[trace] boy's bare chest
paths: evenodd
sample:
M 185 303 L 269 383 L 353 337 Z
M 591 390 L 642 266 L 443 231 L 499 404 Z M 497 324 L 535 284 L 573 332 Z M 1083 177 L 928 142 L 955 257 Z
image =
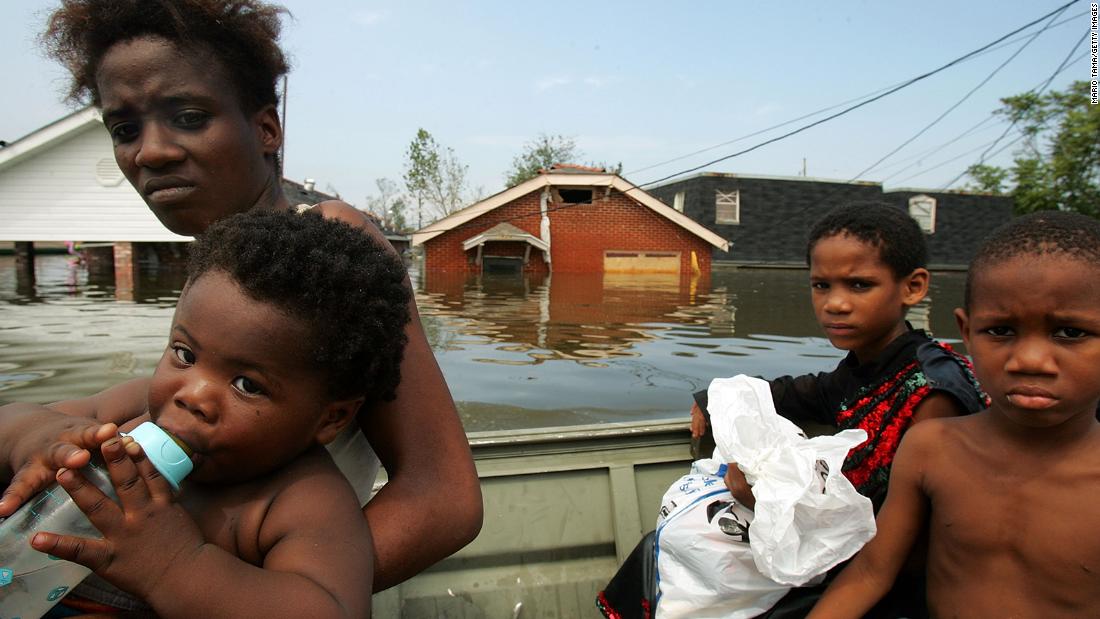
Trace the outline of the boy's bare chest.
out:
M 1064 584 L 1090 588 L 1095 594 L 1100 586 L 1100 464 L 1052 462 L 1043 467 L 982 458 L 980 454 L 962 456 L 955 472 L 931 478 L 930 561 L 947 561 L 945 568 L 985 568 L 1006 576 L 1015 573 L 1037 580 L 1054 579 Z

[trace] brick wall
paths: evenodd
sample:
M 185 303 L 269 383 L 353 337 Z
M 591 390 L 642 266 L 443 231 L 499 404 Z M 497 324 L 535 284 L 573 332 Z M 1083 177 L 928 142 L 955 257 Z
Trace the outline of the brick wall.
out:
M 691 251 L 695 252 L 702 272 L 709 272 L 711 264 L 711 245 L 702 239 L 623 194 L 614 190 L 605 199 L 603 189 L 597 189 L 593 204 L 567 205 L 551 203 L 550 221 L 553 270 L 557 272 L 602 272 L 605 251 L 680 251 L 680 272 L 691 274 Z M 476 250 L 463 251 L 461 242 L 505 221 L 537 237 L 540 233 L 539 192 L 534 192 L 515 200 L 439 236 L 425 243 L 425 267 L 429 270 L 452 271 L 476 271 Z M 489 242 L 485 245 L 484 255 L 519 255 L 510 247 L 518 244 Z M 532 249 L 527 271 L 546 270 L 541 252 Z

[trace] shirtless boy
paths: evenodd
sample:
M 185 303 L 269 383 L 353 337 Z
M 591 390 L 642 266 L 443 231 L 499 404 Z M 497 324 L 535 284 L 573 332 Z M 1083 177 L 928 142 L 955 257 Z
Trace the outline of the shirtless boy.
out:
M 101 585 L 90 589 L 86 581 L 61 603 L 80 610 L 144 610 L 142 602 L 160 617 L 369 617 L 373 558 L 370 532 L 354 492 L 324 448 L 365 407 L 394 395 L 404 343 L 409 298 L 400 261 L 356 228 L 310 213 L 252 211 L 217 222 L 193 245 L 189 277 L 173 317 L 169 343 L 140 401 L 118 389 L 45 407 L 16 403 L 0 410 L 0 462 L 19 461 L 18 453 L 40 453 L 40 442 L 58 436 L 60 427 L 79 428 L 99 442 L 120 499 L 116 505 L 74 470 L 61 469 L 56 478 L 106 538 L 94 541 L 39 532 L 32 541 L 34 549 L 82 564 L 137 600 Z M 135 444 L 117 439 L 114 423 L 126 429 L 150 418 L 190 446 L 195 469 L 183 484 L 178 502 Z
M 1063 212 L 1044 212 L 1018 218 L 995 232 L 975 257 L 969 272 L 964 306 L 955 315 L 981 385 L 993 400 L 988 410 L 966 417 L 933 420 L 913 427 L 903 440 L 894 462 L 887 498 L 878 516 L 878 533 L 834 582 L 809 617 L 860 617 L 890 586 L 924 523 L 930 527 L 927 598 L 934 617 L 1100 617 L 1100 461 L 1100 425 L 1095 417 L 1100 396 L 1100 221 Z

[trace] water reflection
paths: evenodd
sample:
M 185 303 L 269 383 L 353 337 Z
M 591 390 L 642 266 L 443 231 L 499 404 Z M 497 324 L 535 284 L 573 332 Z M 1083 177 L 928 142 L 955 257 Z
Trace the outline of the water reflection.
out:
M 705 387 L 711 377 L 745 373 L 769 376 L 831 369 L 842 355 L 823 339 L 810 311 L 806 271 L 797 270 L 719 271 L 709 277 L 697 279 L 558 273 L 546 276 L 519 276 L 419 273 L 418 298 L 430 339 L 469 428 L 482 429 L 513 427 L 522 413 L 525 425 L 546 425 L 684 415 L 690 391 Z M 951 308 L 924 302 L 911 315 L 921 328 L 952 328 Z M 959 274 L 937 274 L 935 296 L 960 297 L 962 282 Z
M 829 370 L 842 355 L 823 339 L 810 311 L 806 270 L 723 270 L 698 279 L 612 275 L 470 276 L 422 272 L 411 269 L 424 326 L 469 431 L 686 415 L 691 391 L 704 387 L 712 377 L 745 373 L 764 376 Z M 172 309 L 185 279 L 179 270 L 144 270 L 134 280 L 133 301 L 119 300 L 110 273 L 98 274 L 69 264 L 63 256 L 38 256 L 37 277 L 30 291 L 19 283 L 11 256 L 0 256 L 0 401 L 46 401 L 88 395 L 130 377 L 149 375 L 165 345 Z M 941 336 L 954 336 L 953 307 L 962 299 L 962 274 L 936 273 L 931 298 L 910 316 Z

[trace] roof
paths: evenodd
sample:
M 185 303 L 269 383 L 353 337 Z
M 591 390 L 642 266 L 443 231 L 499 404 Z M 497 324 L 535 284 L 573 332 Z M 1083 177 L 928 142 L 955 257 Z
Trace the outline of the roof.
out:
M 76 111 L 3 146 L 0 150 L 0 170 L 13 166 L 34 155 L 85 130 L 101 124 L 101 113 L 96 107 L 89 106 Z M 287 199 L 292 204 L 314 204 L 329 200 L 335 200 L 339 198 L 311 188 L 292 180 L 284 178 L 282 182 L 282 188 Z
M 765 180 L 791 181 L 844 184 L 863 186 L 881 186 L 882 182 L 859 180 L 842 180 L 817 177 L 772 175 L 755 175 L 735 173 L 711 172 L 701 172 L 696 174 L 677 178 L 656 184 L 652 188 L 663 187 L 701 178 L 719 178 Z
M 412 245 L 417 246 L 429 240 L 521 197 L 544 188 L 556 186 L 575 187 L 609 187 L 627 195 L 641 205 L 701 238 L 717 248 L 728 251 L 730 243 L 680 212 L 667 205 L 627 180 L 615 174 L 578 172 L 561 173 L 553 171 L 535 177 L 480 201 L 414 232 L 412 236 Z
M 91 125 L 101 123 L 101 115 L 95 107 L 86 107 L 32 132 L 0 148 L 0 170 L 11 166 L 41 150 L 66 139 L 78 132 Z
M 463 250 L 465 251 L 490 241 L 521 241 L 526 242 L 540 250 L 547 251 L 550 247 L 545 241 L 507 222 L 503 222 L 483 232 L 463 241 Z
M 336 196 L 333 196 L 284 177 L 282 181 L 282 187 L 285 195 L 290 204 L 294 205 L 301 204 L 316 204 L 321 202 L 340 199 Z
M 606 169 L 602 167 L 585 166 L 576 164 L 560 163 L 556 163 L 551 165 L 548 169 L 540 169 L 538 174 L 557 173 L 569 173 L 573 174 L 584 173 L 606 173 Z

